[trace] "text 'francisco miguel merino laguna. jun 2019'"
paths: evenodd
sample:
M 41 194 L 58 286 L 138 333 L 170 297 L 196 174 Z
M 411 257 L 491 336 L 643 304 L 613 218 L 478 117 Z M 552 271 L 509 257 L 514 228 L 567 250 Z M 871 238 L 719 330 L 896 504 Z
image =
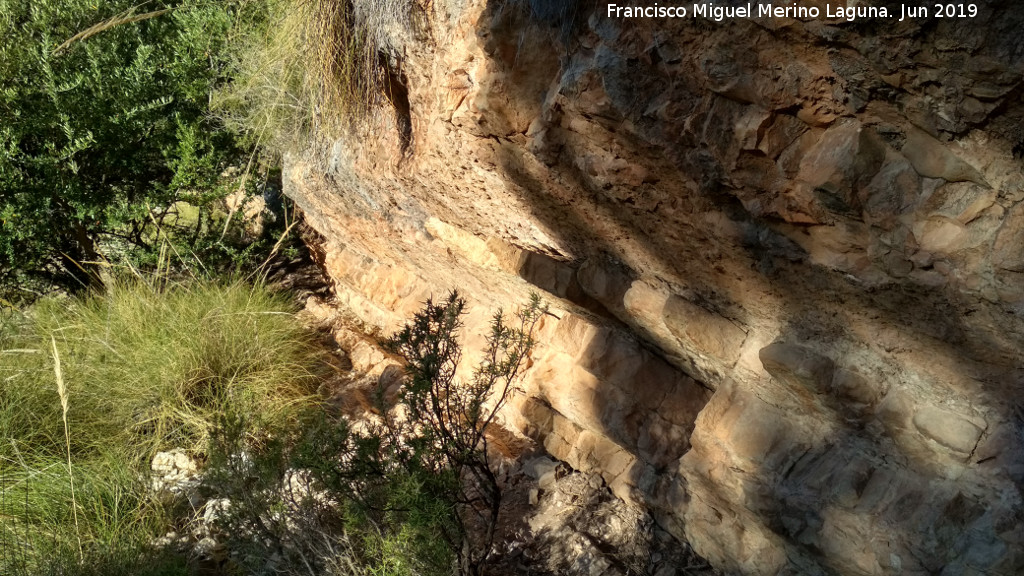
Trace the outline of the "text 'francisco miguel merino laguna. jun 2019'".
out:
M 897 19 L 901 21 L 909 19 L 936 18 L 975 18 L 979 12 L 978 5 L 959 3 L 904 4 L 885 6 L 847 6 L 839 4 L 827 4 L 823 7 L 816 5 L 802 5 L 797 2 L 779 4 L 755 3 L 721 5 L 711 2 L 704 2 L 687 5 L 664 5 L 657 3 L 645 6 L 627 6 L 609 3 L 607 7 L 607 17 L 614 18 L 703 18 L 719 21 L 730 19 L 748 18 L 843 19 L 849 21 L 861 19 Z

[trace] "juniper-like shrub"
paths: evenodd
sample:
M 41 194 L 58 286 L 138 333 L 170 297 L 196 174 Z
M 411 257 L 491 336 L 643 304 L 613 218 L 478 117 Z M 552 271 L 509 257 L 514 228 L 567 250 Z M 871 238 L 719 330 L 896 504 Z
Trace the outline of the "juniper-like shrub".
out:
M 493 554 L 502 496 L 491 449 L 490 430 L 499 411 L 514 392 L 516 381 L 534 345 L 533 331 L 546 309 L 536 296 L 514 315 L 494 313 L 482 360 L 468 381 L 455 377 L 463 354 L 460 337 L 467 302 L 455 291 L 439 302 L 429 301 L 386 345 L 405 360 L 405 378 L 396 397 L 386 398 L 383 389 L 377 398 L 376 417 L 357 420 L 321 412 L 306 419 L 294 438 L 282 435 L 259 441 L 241 431 L 250 430 L 253 414 L 227 418 L 213 435 L 207 479 L 212 490 L 233 503 L 224 519 L 223 533 L 233 535 L 232 549 L 244 551 L 251 571 L 265 565 L 268 550 L 281 561 L 276 569 L 289 574 L 288 564 L 300 572 L 309 565 L 318 574 L 371 574 L 441 576 L 482 574 Z M 297 491 L 290 487 L 298 476 L 306 487 Z

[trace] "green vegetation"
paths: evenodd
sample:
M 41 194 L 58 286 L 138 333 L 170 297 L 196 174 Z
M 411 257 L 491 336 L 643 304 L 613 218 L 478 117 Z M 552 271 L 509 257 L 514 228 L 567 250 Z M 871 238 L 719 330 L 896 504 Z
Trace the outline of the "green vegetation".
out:
M 0 414 L 0 574 L 26 575 L 185 574 L 196 568 L 180 551 L 154 543 L 170 531 L 190 535 L 200 510 L 154 494 L 149 467 L 157 452 L 181 448 L 204 465 L 204 495 L 230 499 L 230 506 L 217 514 L 236 572 L 401 575 L 479 574 L 491 553 L 502 493 L 488 459 L 488 427 L 513 390 L 513 382 L 533 344 L 531 332 L 543 309 L 536 299 L 509 322 L 500 312 L 495 316 L 484 360 L 468 383 L 454 379 L 461 355 L 457 339 L 466 303 L 456 294 L 427 306 L 388 345 L 407 362 L 407 378 L 396 398 L 380 396 L 376 414 L 355 421 L 329 411 L 315 391 L 325 382 L 323 352 L 298 324 L 286 299 L 261 288 L 217 279 L 268 260 L 291 226 L 285 217 L 263 237 L 239 220 L 239 205 L 272 185 L 281 155 L 306 149 L 311 139 L 336 137 L 387 101 L 408 111 L 392 36 L 413 35 L 419 2 L 411 0 L 226 0 L 197 2 L 100 0 L 0 0 L 0 22 L 8 32 L 0 50 Z
M 391 96 L 391 70 L 398 68 L 389 56 L 384 29 L 412 30 L 417 3 L 410 0 L 229 0 L 194 2 L 152 0 L 139 4 L 125 0 L 0 0 L 0 23 L 8 32 L 0 49 L 0 279 L 0 298 L 11 302 L 28 301 L 55 288 L 71 292 L 100 283 L 99 262 L 130 263 L 137 267 L 154 267 L 161 245 L 174 243 L 179 268 L 222 267 L 257 261 L 238 236 L 230 234 L 222 199 L 231 192 L 255 194 L 265 186 L 274 163 L 285 152 L 305 151 L 316 136 L 334 137 Z M 182 210 L 198 212 L 190 218 L 179 218 Z
M 544 310 L 536 299 L 510 322 L 499 312 L 494 317 L 485 357 L 470 383 L 454 379 L 461 353 L 457 339 L 466 302 L 454 294 L 440 304 L 429 303 L 389 345 L 407 361 L 407 380 L 391 405 L 379 394 L 378 416 L 354 421 L 324 409 L 316 391 L 329 375 L 322 351 L 299 325 L 283 297 L 240 284 L 134 282 L 111 285 L 105 292 L 81 298 L 40 300 L 26 314 L 5 316 L 0 336 L 0 513 L 0 573 L 22 576 L 38 574 L 185 574 L 190 568 L 187 557 L 153 542 L 170 531 L 189 533 L 200 511 L 153 493 L 148 468 L 157 451 L 182 448 L 205 464 L 203 495 L 231 501 L 217 520 L 239 573 L 420 575 L 479 574 L 491 552 L 502 492 L 488 459 L 487 427 L 513 390 L 513 382 L 533 344 L 532 329 Z
M 263 289 L 236 284 L 149 284 L 142 281 L 114 286 L 102 294 L 81 299 L 41 301 L 24 316 L 8 318 L 0 340 L 0 505 L 0 574 L 172 573 L 183 561 L 153 562 L 150 543 L 182 521 L 149 493 L 148 465 L 155 451 L 179 446 L 201 455 L 221 415 L 234 412 L 262 414 L 264 430 L 281 429 L 295 419 L 318 383 L 319 352 L 295 319 L 288 301 Z
M 260 20 L 259 3 L 238 1 L 175 4 L 164 1 L 147 2 L 142 14 L 128 1 L 58 0 L 0 0 L 0 24 L 7 33 L 0 47 L 0 205 L 0 284 L 8 294 L 14 288 L 40 291 L 55 285 L 70 289 L 96 283 L 95 260 L 113 258 L 133 250 L 153 248 L 156 231 L 151 227 L 179 200 L 206 209 L 211 200 L 245 183 L 223 175 L 228 166 L 244 164 L 249 154 L 237 145 L 234 135 L 207 113 L 212 91 L 227 80 L 231 30 L 241 22 Z
M 305 422 L 300 435 L 254 446 L 242 431 L 249 428 L 244 417 L 229 418 L 215 440 L 209 477 L 211 487 L 233 503 L 226 517 L 225 533 L 239 535 L 231 548 L 248 551 L 250 574 L 265 568 L 267 542 L 282 562 L 275 569 L 306 567 L 314 574 L 375 574 L 401 576 L 481 573 L 491 553 L 502 493 L 489 459 L 487 429 L 513 390 L 513 382 L 533 346 L 532 329 L 545 310 L 536 298 L 510 321 L 499 312 L 495 314 L 483 360 L 468 383 L 455 379 L 462 352 L 457 340 L 466 303 L 455 292 L 440 304 L 429 303 L 388 345 L 406 360 L 406 379 L 393 405 L 389 405 L 382 389 L 377 400 L 380 418 L 357 422 L 321 413 Z
M 466 302 L 453 291 L 441 305 L 428 301 L 423 311 L 388 342 L 388 346 L 406 360 L 407 381 L 400 394 L 399 403 L 404 409 L 401 418 L 387 417 L 385 421 L 390 443 L 381 454 L 401 472 L 400 478 L 416 479 L 424 494 L 432 494 L 459 506 L 434 527 L 458 556 L 461 573 L 478 574 L 491 551 L 501 500 L 501 490 L 489 460 L 487 429 L 513 391 L 513 383 L 534 344 L 532 336 L 534 327 L 545 310 L 536 294 L 528 306 L 520 310 L 510 325 L 500 310 L 494 314 L 483 360 L 468 383 L 455 379 L 462 352 L 457 339 Z M 400 508 L 417 511 L 417 499 L 402 503 Z

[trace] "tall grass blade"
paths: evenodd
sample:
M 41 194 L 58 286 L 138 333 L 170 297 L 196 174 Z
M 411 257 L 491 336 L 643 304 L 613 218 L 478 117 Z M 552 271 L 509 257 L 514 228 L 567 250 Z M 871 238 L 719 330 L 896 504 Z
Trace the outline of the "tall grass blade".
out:
M 55 337 L 51 335 L 51 341 L 53 353 L 55 375 L 58 394 L 61 402 L 63 423 L 66 442 L 68 471 L 70 482 L 73 515 L 75 526 L 80 564 L 84 564 L 84 558 L 77 513 L 77 503 L 75 495 L 73 468 L 72 469 L 70 434 L 67 416 L 68 412 L 69 396 L 63 377 L 58 349 L 56 344 Z

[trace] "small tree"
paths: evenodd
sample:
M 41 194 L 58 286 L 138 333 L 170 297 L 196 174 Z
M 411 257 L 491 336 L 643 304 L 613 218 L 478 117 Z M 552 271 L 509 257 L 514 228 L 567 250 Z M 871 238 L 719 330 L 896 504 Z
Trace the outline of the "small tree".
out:
M 430 488 L 438 491 L 455 506 L 451 524 L 441 524 L 443 535 L 456 553 L 462 574 L 478 574 L 491 552 L 501 503 L 501 489 L 489 457 L 488 429 L 514 390 L 514 382 L 534 345 L 533 329 L 547 309 L 535 293 L 529 304 L 508 320 L 500 309 L 493 315 L 484 358 L 470 382 L 458 382 L 456 374 L 461 358 L 461 347 L 458 341 L 466 301 L 454 291 L 439 305 L 428 299 L 423 311 L 387 342 L 387 347 L 405 359 L 407 377 L 399 397 L 398 406 L 406 411 L 400 419 L 384 408 L 388 452 L 399 469 L 413 477 L 426 476 L 432 480 Z

